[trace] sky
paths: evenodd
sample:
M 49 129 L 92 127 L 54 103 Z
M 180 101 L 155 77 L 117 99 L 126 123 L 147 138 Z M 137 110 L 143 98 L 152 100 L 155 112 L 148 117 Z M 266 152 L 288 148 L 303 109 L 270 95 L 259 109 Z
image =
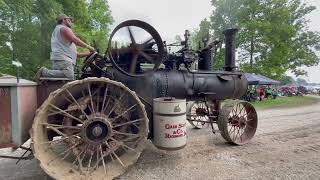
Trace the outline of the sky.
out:
M 306 17 L 310 20 L 309 25 L 310 30 L 316 31 L 320 31 L 320 0 L 309 0 L 306 2 L 317 7 L 318 8 Z M 317 65 L 319 66 L 315 66 L 306 68 L 304 69 L 307 70 L 308 74 L 308 77 L 301 77 L 306 80 L 308 81 L 306 82 L 320 83 L 320 65 Z
M 159 33 L 163 40 L 165 40 L 169 42 L 173 40 L 176 35 L 183 37 L 184 31 L 187 29 L 191 31 L 199 26 L 200 21 L 210 16 L 212 8 L 209 0 L 108 0 L 111 9 L 111 13 L 114 18 L 115 22 L 111 29 L 123 21 L 131 19 L 138 19 L 146 22 L 152 25 Z M 320 0 L 305 0 L 306 3 L 316 6 L 318 8 L 306 17 L 310 20 L 309 25 L 310 30 L 320 31 Z M 320 83 L 320 65 L 313 67 L 303 67 L 308 73 L 308 77 L 300 77 L 312 83 Z M 289 71 L 287 75 L 292 75 Z

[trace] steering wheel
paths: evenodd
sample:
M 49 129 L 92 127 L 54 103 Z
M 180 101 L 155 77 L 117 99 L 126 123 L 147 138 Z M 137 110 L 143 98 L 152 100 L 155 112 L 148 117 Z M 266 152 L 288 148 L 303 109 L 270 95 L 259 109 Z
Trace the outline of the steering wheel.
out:
M 85 58 L 81 71 L 82 72 L 81 79 L 83 79 L 89 77 L 106 77 L 110 78 L 108 74 L 104 69 L 105 66 L 106 68 L 106 62 L 104 58 L 96 52 L 94 52 Z
M 111 33 L 108 45 L 108 55 L 114 67 L 123 73 L 130 76 L 142 76 L 157 69 L 161 64 L 163 59 L 164 53 L 164 47 L 163 42 L 160 36 L 156 30 L 152 26 L 145 22 L 137 20 L 128 20 L 118 25 Z M 118 46 L 122 46 L 119 49 Z

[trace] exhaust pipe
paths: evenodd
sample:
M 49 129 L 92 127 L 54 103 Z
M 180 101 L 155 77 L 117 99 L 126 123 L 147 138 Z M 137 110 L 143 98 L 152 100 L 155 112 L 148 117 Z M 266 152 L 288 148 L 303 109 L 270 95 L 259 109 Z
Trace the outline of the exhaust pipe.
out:
M 228 29 L 223 32 L 223 33 L 225 36 L 225 65 L 224 70 L 227 71 L 233 71 L 237 68 L 235 65 L 235 46 L 236 48 L 235 40 L 235 36 L 238 31 L 238 29 Z

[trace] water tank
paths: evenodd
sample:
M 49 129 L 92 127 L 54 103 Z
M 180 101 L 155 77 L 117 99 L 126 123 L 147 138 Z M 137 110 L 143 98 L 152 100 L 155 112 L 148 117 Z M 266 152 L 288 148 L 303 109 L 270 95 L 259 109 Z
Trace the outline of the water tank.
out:
M 154 137 L 153 141 L 154 145 L 160 149 L 169 150 L 176 150 L 181 149 L 186 146 L 187 139 L 186 124 L 186 99 L 177 99 L 170 97 L 163 97 L 161 98 L 157 98 L 153 100 L 153 125 Z

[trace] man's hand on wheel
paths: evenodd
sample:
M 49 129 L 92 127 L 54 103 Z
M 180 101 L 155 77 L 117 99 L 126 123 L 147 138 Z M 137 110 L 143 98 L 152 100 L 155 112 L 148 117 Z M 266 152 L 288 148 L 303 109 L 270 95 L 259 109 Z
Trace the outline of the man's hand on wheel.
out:
M 96 52 L 96 50 L 94 48 L 89 45 L 88 45 L 85 47 L 91 51 L 89 52 Z
M 77 53 L 77 58 L 80 58 L 87 57 L 95 53 L 95 52 L 88 51 L 86 52 L 81 52 Z

